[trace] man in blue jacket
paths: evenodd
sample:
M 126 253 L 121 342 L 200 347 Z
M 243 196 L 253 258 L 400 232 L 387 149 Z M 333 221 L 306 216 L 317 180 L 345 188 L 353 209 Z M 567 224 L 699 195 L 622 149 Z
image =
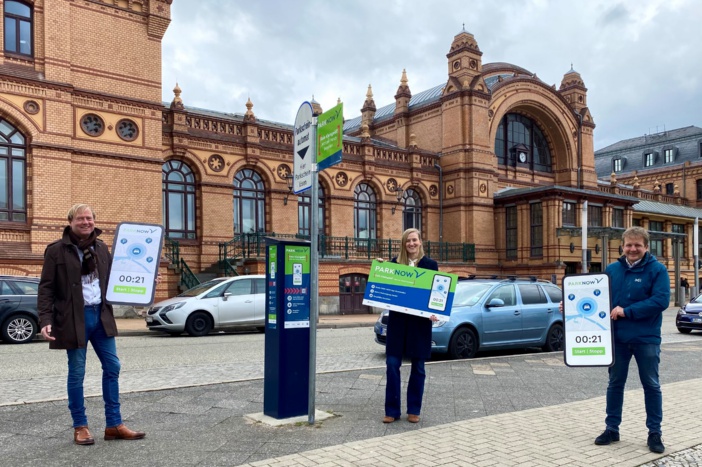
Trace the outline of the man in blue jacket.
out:
M 669 306 L 670 294 L 670 280 L 666 268 L 649 251 L 649 236 L 647 231 L 640 227 L 631 227 L 622 234 L 623 256 L 607 267 L 606 272 L 610 278 L 612 298 L 611 318 L 613 322 L 615 363 L 609 370 L 609 381 L 606 400 L 606 430 L 594 440 L 596 445 L 607 445 L 620 440 L 619 427 L 621 422 L 625 385 L 632 356 L 636 359 L 641 383 L 643 387 L 646 413 L 646 425 L 648 429 L 648 447 L 652 452 L 661 453 L 665 450 L 661 437 L 662 407 L 662 396 L 659 381 L 659 372 L 662 312 Z

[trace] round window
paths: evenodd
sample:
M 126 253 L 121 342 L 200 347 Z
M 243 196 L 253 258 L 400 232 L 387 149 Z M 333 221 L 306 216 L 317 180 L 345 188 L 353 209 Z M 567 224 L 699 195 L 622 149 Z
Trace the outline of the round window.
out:
M 91 136 L 100 136 L 104 132 L 105 126 L 103 119 L 99 116 L 95 114 L 87 114 L 82 117 L 81 122 L 80 122 L 82 130 L 87 134 Z
M 122 140 L 127 141 L 133 141 L 137 138 L 139 134 L 139 130 L 137 124 L 131 120 L 127 119 L 122 119 L 117 123 L 116 130 L 118 135 Z

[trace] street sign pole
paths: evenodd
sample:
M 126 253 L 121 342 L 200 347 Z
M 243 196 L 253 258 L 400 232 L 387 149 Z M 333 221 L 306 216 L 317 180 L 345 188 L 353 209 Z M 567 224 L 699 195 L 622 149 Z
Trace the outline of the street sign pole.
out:
M 316 364 L 316 337 L 318 317 L 318 298 L 319 294 L 318 277 L 319 264 L 318 241 L 318 225 L 319 221 L 318 216 L 318 165 L 315 158 L 313 159 L 312 170 L 310 212 L 311 259 L 310 280 L 310 329 L 309 380 L 308 407 L 308 424 L 313 425 L 315 421 Z M 317 117 L 313 117 L 311 136 L 311 156 L 314 157 L 317 151 L 316 145 L 317 137 Z

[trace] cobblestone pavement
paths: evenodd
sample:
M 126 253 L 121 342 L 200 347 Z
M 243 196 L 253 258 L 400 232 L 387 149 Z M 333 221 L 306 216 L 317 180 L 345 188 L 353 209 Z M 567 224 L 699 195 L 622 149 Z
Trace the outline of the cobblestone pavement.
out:
M 403 420 L 387 425 L 381 423 L 385 387 L 384 366 L 317 375 L 316 408 L 335 415 L 310 427 L 307 423 L 274 427 L 252 421 L 244 416 L 262 411 L 263 383 L 261 379 L 176 389 L 137 392 L 122 395 L 123 415 L 128 426 L 146 431 L 147 439 L 134 442 L 105 442 L 100 435 L 103 424 L 102 401 L 97 397 L 88 398 L 88 413 L 97 444 L 87 447 L 74 446 L 65 400 L 0 406 L 0 457 L 5 465 L 31 465 L 52 466 L 79 465 L 222 466 L 226 465 L 265 466 L 351 466 L 368 465 L 427 466 L 440 465 L 463 466 L 541 466 L 562 465 L 585 466 L 700 466 L 702 403 L 697 396 L 702 385 L 702 338 L 663 344 L 661 367 L 664 401 L 663 437 L 667 448 L 667 457 L 650 453 L 647 448 L 643 395 L 633 367 L 626 397 L 621 441 L 610 446 L 595 446 L 592 441 L 603 429 L 606 368 L 568 368 L 563 364 L 562 355 L 545 353 L 473 360 L 432 362 L 427 365 L 428 374 L 421 423 L 412 425 Z M 408 370 L 404 366 L 402 378 L 406 381 Z

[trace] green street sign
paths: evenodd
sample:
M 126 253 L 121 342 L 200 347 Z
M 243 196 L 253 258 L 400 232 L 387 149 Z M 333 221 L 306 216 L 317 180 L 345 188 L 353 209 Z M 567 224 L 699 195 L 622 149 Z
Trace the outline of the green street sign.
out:
M 318 117 L 317 140 L 317 157 L 318 171 L 332 166 L 341 162 L 342 158 L 343 140 L 343 104 L 342 102 Z

